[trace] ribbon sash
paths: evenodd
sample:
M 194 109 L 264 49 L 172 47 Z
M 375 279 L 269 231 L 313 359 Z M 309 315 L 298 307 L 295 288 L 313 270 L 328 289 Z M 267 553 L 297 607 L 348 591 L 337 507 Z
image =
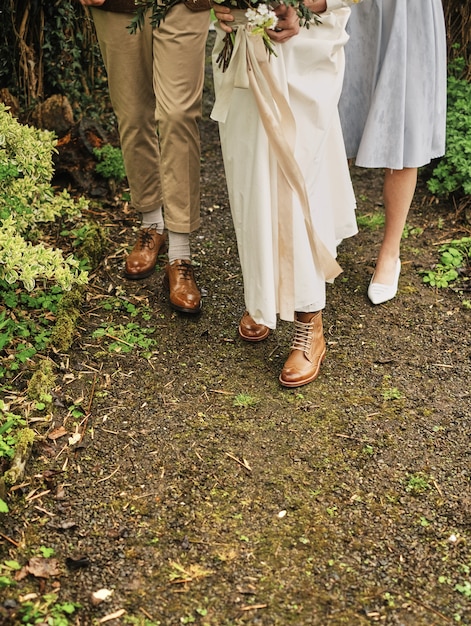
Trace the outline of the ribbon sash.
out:
M 297 195 L 302 209 L 305 226 L 315 266 L 326 281 L 332 280 L 343 271 L 315 231 L 311 215 L 304 177 L 294 155 L 296 132 L 296 123 L 288 102 L 278 86 L 270 67 L 268 54 L 261 36 L 252 36 L 245 27 L 246 17 L 234 10 L 235 19 L 234 23 L 238 25 L 231 59 L 228 67 L 223 75 L 211 116 L 215 120 L 222 123 L 226 122 L 233 88 L 251 88 L 256 102 L 261 120 L 268 138 L 269 144 L 277 160 L 278 174 L 278 247 L 279 263 L 278 308 L 281 318 L 288 320 L 294 320 L 294 281 L 293 214 L 292 192 Z

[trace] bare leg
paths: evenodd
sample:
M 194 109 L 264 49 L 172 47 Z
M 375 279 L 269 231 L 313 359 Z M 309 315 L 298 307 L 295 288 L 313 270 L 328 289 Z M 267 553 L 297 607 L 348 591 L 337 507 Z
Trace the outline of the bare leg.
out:
M 389 285 L 394 282 L 397 260 L 400 255 L 400 247 L 401 239 L 410 207 L 415 191 L 417 180 L 417 168 L 406 168 L 402 170 L 392 170 L 388 169 L 385 171 L 383 192 L 386 219 L 384 235 L 376 265 L 374 277 L 374 282 Z

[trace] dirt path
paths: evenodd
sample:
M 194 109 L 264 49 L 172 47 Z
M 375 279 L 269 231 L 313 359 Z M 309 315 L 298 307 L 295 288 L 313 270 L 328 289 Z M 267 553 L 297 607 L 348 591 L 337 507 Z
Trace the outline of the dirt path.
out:
M 59 379 L 53 421 L 41 431 L 25 484 L 11 497 L 11 512 L 0 533 L 0 560 L 16 559 L 23 565 L 43 547 L 53 548 L 58 570 L 45 577 L 26 576 L 14 589 L 1 589 L 0 623 L 14 624 L 25 595 L 58 592 L 58 603 L 80 603 L 69 624 L 93 625 L 115 614 L 107 623 L 173 626 L 192 623 L 213 626 L 258 625 L 414 625 L 471 624 L 471 558 L 470 411 L 471 349 L 470 314 L 452 290 L 435 292 L 421 283 L 420 269 L 432 266 L 438 243 L 467 233 L 448 205 L 432 204 L 420 190 L 402 253 L 403 266 L 398 297 L 387 305 L 372 307 L 365 296 L 381 233 L 363 226 L 359 235 L 341 245 L 340 260 L 345 272 L 329 290 L 325 321 L 329 352 L 318 381 L 298 390 L 283 390 L 276 381 L 290 344 L 290 326 L 285 323 L 261 345 L 247 345 L 237 340 L 236 327 L 243 308 L 241 279 L 215 127 L 207 120 L 203 125 L 203 226 L 193 241 L 199 282 L 205 293 L 203 314 L 192 320 L 170 311 L 162 286 L 162 270 L 139 284 L 121 279 L 125 248 L 132 240 L 129 217 L 122 212 L 107 214 L 111 253 L 92 281 L 74 346 L 68 355 L 55 355 Z M 360 215 L 371 215 L 382 198 L 378 173 L 354 172 Z M 85 435 L 78 443 L 69 446 L 67 435 L 54 441 L 46 436 L 63 424 L 69 437 L 76 431 Z M 103 587 L 113 592 L 109 601 L 94 606 L 89 595 Z

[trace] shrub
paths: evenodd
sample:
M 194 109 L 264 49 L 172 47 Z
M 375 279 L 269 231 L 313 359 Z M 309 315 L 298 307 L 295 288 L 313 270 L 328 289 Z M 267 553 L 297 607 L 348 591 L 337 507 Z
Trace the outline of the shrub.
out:
M 84 284 L 87 280 L 87 273 L 79 269 L 79 262 L 71 256 L 65 259 L 61 251 L 53 249 L 42 242 L 36 243 L 31 242 L 42 237 L 41 225 L 62 218 L 78 217 L 87 205 L 84 201 L 75 202 L 66 191 L 56 195 L 51 185 L 53 170 L 52 155 L 55 143 L 54 134 L 22 125 L 9 114 L 7 108 L 0 104 L 0 278 L 9 283 L 21 282 L 27 291 L 33 291 L 38 279 L 56 284 L 67 291 L 74 284 Z
M 447 127 L 447 142 L 446 153 L 435 168 L 427 184 L 429 189 L 433 194 L 446 197 L 451 194 L 466 195 L 471 193 L 471 83 L 462 77 L 465 63 L 463 58 L 457 58 L 449 65 Z

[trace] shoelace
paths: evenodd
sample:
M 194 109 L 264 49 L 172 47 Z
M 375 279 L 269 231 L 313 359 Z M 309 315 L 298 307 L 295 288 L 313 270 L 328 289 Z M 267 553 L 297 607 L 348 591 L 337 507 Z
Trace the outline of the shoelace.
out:
M 295 321 L 295 334 L 292 342 L 291 349 L 294 350 L 300 350 L 307 353 L 310 349 L 312 341 L 312 323 L 306 323 L 296 320 Z
M 182 261 L 177 265 L 177 268 L 182 278 L 188 280 L 192 280 L 193 278 L 193 268 L 190 262 Z
M 156 229 L 152 228 L 147 228 L 143 229 L 140 229 L 138 237 L 138 244 L 140 248 L 147 248 L 151 249 L 155 247 L 155 243 L 152 232 L 157 233 Z

